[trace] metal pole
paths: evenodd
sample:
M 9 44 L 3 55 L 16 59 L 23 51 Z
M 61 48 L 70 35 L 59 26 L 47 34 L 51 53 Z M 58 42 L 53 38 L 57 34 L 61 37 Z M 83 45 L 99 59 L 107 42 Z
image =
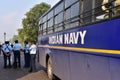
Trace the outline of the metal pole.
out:
M 6 32 L 4 32 L 4 43 L 6 40 Z

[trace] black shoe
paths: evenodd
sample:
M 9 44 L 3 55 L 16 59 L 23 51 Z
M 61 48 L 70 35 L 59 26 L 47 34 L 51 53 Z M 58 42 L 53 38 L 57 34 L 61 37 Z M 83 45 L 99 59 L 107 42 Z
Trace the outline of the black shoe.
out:
M 35 72 L 37 72 L 37 70 L 32 71 Z
M 29 70 L 29 73 L 33 72 L 31 71 L 33 70 Z
M 30 68 L 30 66 L 26 66 L 26 68 Z
M 26 66 L 24 66 L 24 68 L 29 68 Z
M 18 65 L 18 68 L 21 68 L 21 65 Z
M 6 69 L 8 67 L 5 66 L 2 68 Z
M 16 69 L 18 67 L 15 66 L 12 68 Z
M 13 66 L 9 65 L 8 68 L 11 68 Z

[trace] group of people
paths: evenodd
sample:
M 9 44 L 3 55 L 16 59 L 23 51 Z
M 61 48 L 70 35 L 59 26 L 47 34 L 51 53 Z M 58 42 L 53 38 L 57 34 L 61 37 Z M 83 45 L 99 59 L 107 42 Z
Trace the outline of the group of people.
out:
M 29 41 L 24 41 L 24 48 L 22 48 L 22 45 L 17 41 L 19 40 L 15 40 L 15 41 L 14 45 L 10 45 L 9 42 L 10 41 L 5 41 L 5 43 L 4 44 L 0 46 L 0 49 L 3 54 L 4 60 L 4 68 L 12 68 L 10 67 L 14 66 L 12 67 L 16 69 L 17 67 L 20 68 L 21 66 L 21 56 L 20 58 L 21 51 L 24 52 L 24 59 L 25 63 L 24 67 L 26 68 L 30 68 L 29 72 L 36 71 L 35 60 L 36 56 L 36 52 L 37 48 L 36 43 L 35 41 L 31 41 L 30 45 L 28 42 Z M 12 65 L 11 63 L 11 54 L 15 55 L 14 56 L 14 61 Z

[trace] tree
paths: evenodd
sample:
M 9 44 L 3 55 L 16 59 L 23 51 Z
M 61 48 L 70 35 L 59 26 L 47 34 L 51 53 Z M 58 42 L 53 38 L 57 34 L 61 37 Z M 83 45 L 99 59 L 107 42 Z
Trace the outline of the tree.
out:
M 24 36 L 25 32 L 23 28 L 22 29 L 18 29 L 19 38 L 18 36 L 18 38 L 19 42 L 23 42 L 26 38 L 26 36 L 25 34 Z
M 50 5 L 43 2 L 42 3 L 35 5 L 33 8 L 29 9 L 31 10 L 24 15 L 26 16 L 22 21 L 23 28 L 22 29 L 18 29 L 18 33 L 19 39 L 21 41 L 27 40 L 26 39 L 30 41 L 34 40 L 37 41 L 38 33 L 38 24 L 40 16 L 44 14 L 50 7 Z

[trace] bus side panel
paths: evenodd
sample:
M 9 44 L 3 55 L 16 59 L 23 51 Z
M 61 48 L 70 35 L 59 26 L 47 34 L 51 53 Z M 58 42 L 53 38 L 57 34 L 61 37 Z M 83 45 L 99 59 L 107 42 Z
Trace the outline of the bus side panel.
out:
M 55 50 L 51 50 L 52 52 L 51 51 L 53 65 L 53 70 L 54 74 L 62 80 L 70 80 L 70 64 L 69 55 L 69 51 Z
M 39 48 L 39 61 L 42 66 L 46 68 L 46 59 L 45 48 Z
M 70 60 L 71 64 L 70 62 L 71 70 L 71 80 L 110 80 L 110 75 L 109 62 L 109 58 L 107 57 L 92 55 L 77 53 L 71 52 L 70 56 Z
M 111 76 L 111 80 L 120 80 L 120 59 L 118 58 L 110 58 L 110 70 Z
M 62 50 L 51 50 L 52 52 L 51 57 L 52 55 L 53 66 L 53 70 L 55 75 L 57 76 L 62 80 L 118 80 L 120 78 L 119 73 L 120 75 L 120 67 L 119 69 L 120 63 L 120 59 L 117 58 L 107 57 L 96 55 L 92 55 L 88 54 L 71 52 Z
M 107 57 L 92 55 L 87 55 L 86 59 L 87 57 L 87 64 L 86 62 L 87 66 L 87 80 L 110 80 L 110 76 L 109 63 L 109 58 Z
M 71 77 L 71 80 L 87 80 L 86 77 L 86 71 L 87 73 L 86 68 L 86 56 L 83 54 L 78 53 L 70 52 L 70 68 L 71 70 L 70 71 L 71 75 L 70 73 Z M 74 53 L 74 54 L 73 55 L 73 53 Z

